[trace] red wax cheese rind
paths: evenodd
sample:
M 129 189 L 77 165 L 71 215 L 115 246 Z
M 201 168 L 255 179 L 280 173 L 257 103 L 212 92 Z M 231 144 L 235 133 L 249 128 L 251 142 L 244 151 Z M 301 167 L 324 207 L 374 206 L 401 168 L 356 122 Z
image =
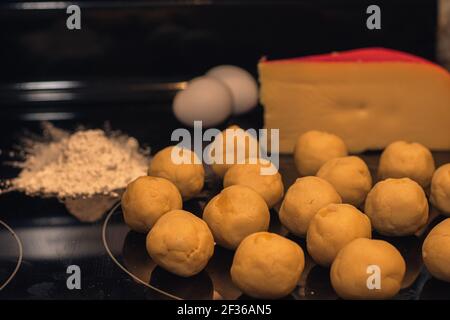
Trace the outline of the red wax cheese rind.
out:
M 340 52 L 334 52 L 326 54 L 312 55 L 308 56 L 277 60 L 266 60 L 261 63 L 282 63 L 305 62 L 358 62 L 362 63 L 379 62 L 398 62 L 421 63 L 437 65 L 423 58 L 407 53 L 395 50 L 382 48 L 365 48 L 363 49 L 358 49 Z
M 351 152 L 382 149 L 392 142 L 398 140 L 416 141 L 434 150 L 450 150 L 450 73 L 438 65 L 419 57 L 398 51 L 380 48 L 369 48 L 329 54 L 271 61 L 260 61 L 258 66 L 261 86 L 260 91 L 261 102 L 264 107 L 264 122 L 266 128 L 280 129 L 280 153 L 292 153 L 297 136 L 309 130 L 321 130 L 330 132 L 342 137 Z

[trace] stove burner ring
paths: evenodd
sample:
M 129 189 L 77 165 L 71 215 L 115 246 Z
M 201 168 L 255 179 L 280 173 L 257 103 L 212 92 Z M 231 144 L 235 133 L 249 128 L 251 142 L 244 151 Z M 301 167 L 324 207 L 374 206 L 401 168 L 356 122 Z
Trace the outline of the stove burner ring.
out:
M 0 225 L 1 225 L 7 229 L 12 235 L 15 239 L 17 243 L 19 251 L 19 255 L 16 266 L 11 274 L 6 280 L 3 284 L 0 284 L 0 291 L 4 289 L 13 278 L 14 278 L 18 271 L 21 265 L 23 257 L 23 248 L 22 243 L 19 237 L 18 236 L 10 226 L 1 220 L 0 221 Z
M 110 249 L 106 239 L 106 229 L 110 219 L 120 205 L 120 201 L 112 208 L 106 217 L 103 224 L 102 229 L 102 241 L 104 246 L 107 253 L 115 264 L 123 271 L 129 276 L 139 283 L 164 295 L 175 300 L 184 300 L 177 296 L 171 294 L 149 284 L 142 280 L 127 269 L 123 264 L 119 262 Z

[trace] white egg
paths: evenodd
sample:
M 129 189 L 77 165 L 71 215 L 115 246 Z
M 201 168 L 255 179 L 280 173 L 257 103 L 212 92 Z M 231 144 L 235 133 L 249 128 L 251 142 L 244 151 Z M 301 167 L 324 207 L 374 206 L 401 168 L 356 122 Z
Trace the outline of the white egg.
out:
M 185 89 L 177 93 L 173 102 L 173 111 L 177 119 L 184 124 L 192 127 L 195 121 L 202 121 L 203 127 L 210 127 L 219 124 L 229 117 L 232 111 L 232 96 L 230 91 L 224 83 L 212 77 L 199 77 L 190 81 Z
M 248 112 L 256 106 L 258 101 L 258 88 L 257 83 L 250 73 L 243 69 L 232 65 L 222 65 L 213 68 L 207 72 L 206 76 L 210 76 L 220 80 L 228 86 L 232 94 L 233 100 L 233 114 L 240 114 Z

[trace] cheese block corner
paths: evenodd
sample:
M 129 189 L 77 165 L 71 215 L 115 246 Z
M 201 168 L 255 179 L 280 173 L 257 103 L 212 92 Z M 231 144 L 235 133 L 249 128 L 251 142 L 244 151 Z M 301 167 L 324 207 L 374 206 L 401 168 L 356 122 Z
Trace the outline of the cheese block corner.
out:
M 433 150 L 450 150 L 450 74 L 445 69 L 422 58 L 402 52 L 381 48 L 368 48 L 328 54 L 281 60 L 261 60 L 258 65 L 261 88 L 260 95 L 261 102 L 264 107 L 264 127 L 280 129 L 280 153 L 291 153 L 299 135 L 309 130 L 321 130 L 336 134 L 343 138 L 352 153 L 382 149 L 394 140 L 403 140 L 419 142 Z

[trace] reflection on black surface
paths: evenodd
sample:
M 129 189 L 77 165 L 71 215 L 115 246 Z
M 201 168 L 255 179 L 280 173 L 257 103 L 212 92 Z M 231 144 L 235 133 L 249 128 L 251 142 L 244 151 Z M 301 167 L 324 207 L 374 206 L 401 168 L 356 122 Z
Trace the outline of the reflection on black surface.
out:
M 333 300 L 338 298 L 337 294 L 333 290 L 330 279 L 330 269 L 326 268 L 316 265 L 309 272 L 306 280 L 305 289 L 305 297 L 311 299 L 329 300 Z
M 21 243 L 19 243 L 20 239 L 17 238 L 17 235 L 13 234 L 14 231 L 4 222 L 0 220 L 0 291 L 14 278 L 15 274 L 20 266 L 22 259 L 22 250 Z
M 234 285 L 231 279 L 230 271 L 233 260 L 234 255 L 234 251 L 226 249 L 216 245 L 214 254 L 208 264 L 206 268 L 207 271 L 214 283 L 214 289 L 225 299 L 237 299 L 241 295 L 241 291 Z
M 138 233 L 133 231 L 129 231 L 127 235 L 124 242 L 122 253 L 123 258 L 125 267 L 133 274 L 146 283 L 149 283 L 152 270 L 154 269 L 156 265 L 154 261 L 151 259 L 146 250 L 146 234 Z
M 207 272 L 203 271 L 196 275 L 186 278 L 178 276 L 169 272 L 158 266 L 152 272 L 150 280 L 150 285 L 158 288 L 178 297 L 185 299 L 212 299 L 214 291 L 213 288 L 213 283 Z
M 237 299 L 238 300 L 259 300 L 257 299 L 252 297 L 245 294 L 241 294 Z M 279 299 L 277 300 L 295 300 L 295 297 L 291 294 Z
M 420 298 L 426 300 L 450 300 L 450 283 L 445 282 L 434 278 L 430 278 L 425 284 L 423 288 L 421 293 Z

